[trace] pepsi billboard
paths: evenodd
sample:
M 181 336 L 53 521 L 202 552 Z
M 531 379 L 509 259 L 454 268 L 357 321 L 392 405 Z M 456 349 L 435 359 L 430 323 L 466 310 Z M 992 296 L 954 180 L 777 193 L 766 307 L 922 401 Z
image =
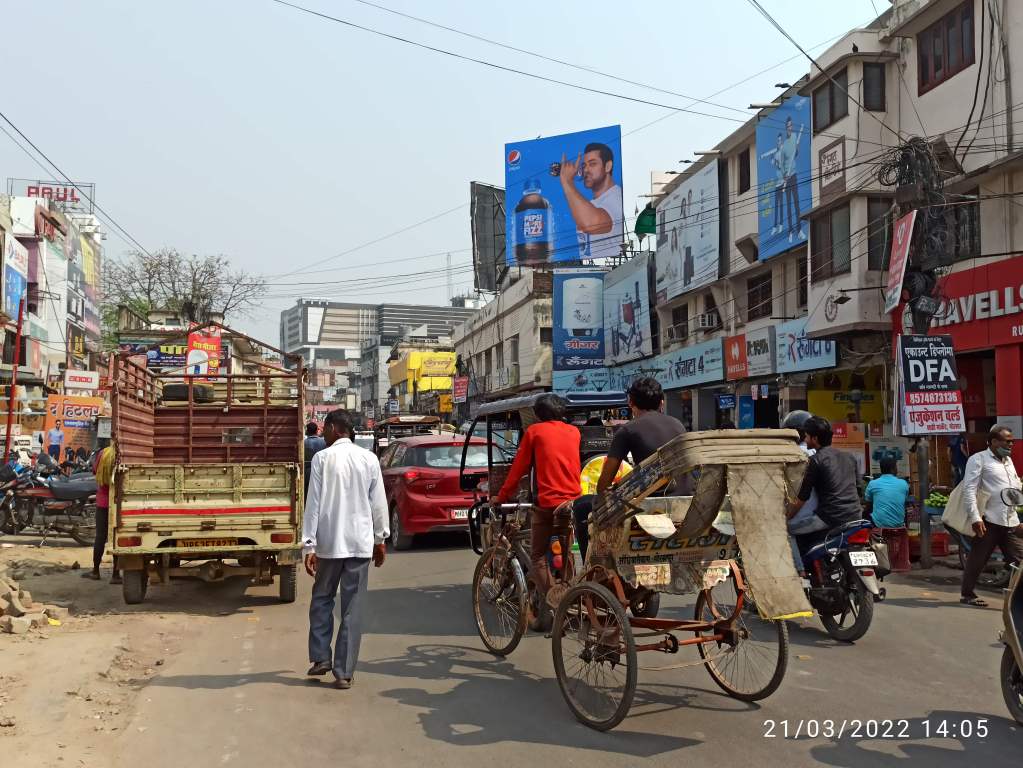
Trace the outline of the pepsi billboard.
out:
M 553 263 L 601 260 L 620 255 L 624 232 L 620 125 L 574 133 L 505 144 L 506 226 L 506 259 L 509 266 L 541 267 Z
M 756 129 L 756 146 L 757 158 L 759 259 L 763 261 L 807 242 L 807 222 L 801 218 L 812 206 L 811 162 L 810 99 L 804 96 L 796 96 L 787 99 L 779 106 L 760 119 Z

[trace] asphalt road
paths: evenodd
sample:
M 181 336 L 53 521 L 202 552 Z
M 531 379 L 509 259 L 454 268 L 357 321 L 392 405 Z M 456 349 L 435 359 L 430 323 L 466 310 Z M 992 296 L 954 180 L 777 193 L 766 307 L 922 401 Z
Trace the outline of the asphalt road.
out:
M 756 706 L 723 695 L 701 666 L 672 672 L 640 672 L 638 693 L 630 716 L 613 732 L 600 734 L 576 723 L 563 700 L 554 675 L 549 640 L 531 634 L 507 660 L 485 654 L 472 621 L 469 584 L 475 557 L 458 539 L 433 539 L 412 552 L 391 554 L 382 570 L 372 570 L 368 625 L 355 687 L 345 692 L 305 680 L 308 579 L 302 574 L 299 603 L 287 606 L 276 603 L 274 588 L 248 588 L 236 583 L 204 587 L 209 600 L 178 653 L 142 691 L 130 724 L 116 741 L 112 762 L 123 766 L 240 765 L 446 766 L 537 765 L 636 766 L 638 757 L 653 765 L 825 765 L 876 768 L 920 764 L 930 767 L 1016 765 L 1023 750 L 1023 731 L 1007 718 L 997 684 L 999 611 L 972 609 L 956 603 L 958 574 L 948 571 L 889 580 L 889 600 L 877 608 L 871 632 L 854 646 L 835 643 L 812 621 L 790 625 L 792 646 L 788 673 L 778 693 Z M 147 605 L 154 611 L 189 611 L 180 599 L 194 590 L 153 587 Z M 805 733 L 826 721 L 848 721 L 841 739 Z M 871 720 L 892 720 L 888 738 L 875 738 Z M 689 613 L 684 600 L 671 600 L 661 611 Z M 666 657 L 649 654 L 640 664 L 660 665 Z M 853 720 L 863 721 L 857 739 Z

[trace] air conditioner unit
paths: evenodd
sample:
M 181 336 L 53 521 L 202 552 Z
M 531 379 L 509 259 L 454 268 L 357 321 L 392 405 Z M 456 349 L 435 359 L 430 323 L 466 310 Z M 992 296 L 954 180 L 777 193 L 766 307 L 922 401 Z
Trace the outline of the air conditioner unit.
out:
M 696 316 L 696 327 L 701 330 L 713 330 L 717 328 L 721 325 L 719 315 L 715 312 L 707 312 Z

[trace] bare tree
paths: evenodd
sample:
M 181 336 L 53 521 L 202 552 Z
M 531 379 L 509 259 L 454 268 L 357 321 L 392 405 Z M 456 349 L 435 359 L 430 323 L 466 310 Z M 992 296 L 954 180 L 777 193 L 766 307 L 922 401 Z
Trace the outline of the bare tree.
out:
M 267 289 L 265 280 L 233 268 L 225 256 L 185 256 L 175 249 L 168 248 L 149 253 L 133 252 L 119 259 L 111 259 L 106 262 L 103 277 L 104 302 L 108 308 L 123 304 L 143 315 L 151 309 L 171 310 L 186 321 L 202 323 L 219 313 L 226 319 L 234 315 L 250 315 Z

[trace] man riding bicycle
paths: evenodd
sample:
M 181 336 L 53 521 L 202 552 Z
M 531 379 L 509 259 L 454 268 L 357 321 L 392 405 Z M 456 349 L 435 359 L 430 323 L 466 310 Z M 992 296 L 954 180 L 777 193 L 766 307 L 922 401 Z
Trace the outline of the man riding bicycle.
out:
M 517 495 L 519 483 L 532 466 L 535 470 L 537 492 L 531 518 L 530 543 L 531 577 L 541 598 L 537 603 L 542 606 L 552 580 L 545 560 L 550 539 L 554 532 L 554 510 L 562 504 L 577 499 L 581 494 L 580 430 L 564 421 L 565 405 L 561 398 L 552 394 L 546 394 L 537 399 L 533 409 L 538 421 L 526 429 L 508 475 L 495 500 L 497 504 L 507 503 Z M 534 620 L 534 629 L 543 622 L 537 616 Z

